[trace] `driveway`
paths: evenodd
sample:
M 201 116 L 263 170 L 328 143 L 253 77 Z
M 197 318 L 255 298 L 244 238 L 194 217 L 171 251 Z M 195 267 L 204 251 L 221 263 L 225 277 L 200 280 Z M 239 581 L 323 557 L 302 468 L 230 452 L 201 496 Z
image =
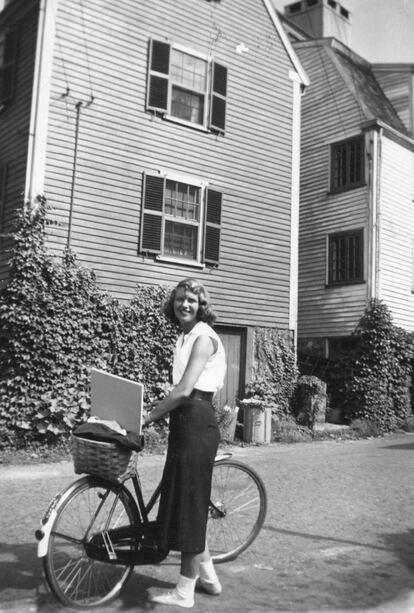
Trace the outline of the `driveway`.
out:
M 221 597 L 196 594 L 195 613 L 216 613 L 218 608 L 225 613 L 295 612 L 320 613 L 327 611 L 331 613 L 414 613 L 414 519 L 413 515 L 414 485 L 414 434 L 403 434 L 361 441 L 339 441 L 233 448 L 234 456 L 254 466 L 265 480 L 269 499 L 269 510 L 263 530 L 251 547 L 235 561 L 216 566 L 224 587 Z M 2 494 L 0 561 L 0 613 L 15 613 L 64 611 L 47 591 L 42 578 L 41 565 L 36 558 L 36 545 L 33 535 L 43 511 L 54 494 L 75 478 L 71 463 L 64 463 L 0 468 L 0 486 Z M 179 556 L 172 554 L 161 565 L 137 568 L 120 598 L 101 611 L 153 611 L 165 613 L 176 609 L 148 603 L 148 593 L 160 587 L 172 587 L 178 573 Z M 154 484 L 161 473 L 164 458 L 158 455 L 141 457 L 140 464 L 143 483 Z

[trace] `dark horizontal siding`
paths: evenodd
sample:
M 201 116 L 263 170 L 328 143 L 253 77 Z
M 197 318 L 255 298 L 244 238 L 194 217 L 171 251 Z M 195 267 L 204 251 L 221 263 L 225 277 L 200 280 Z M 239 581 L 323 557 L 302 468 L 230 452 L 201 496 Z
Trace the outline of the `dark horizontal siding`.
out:
M 18 27 L 19 35 L 15 79 L 15 87 L 13 99 L 4 111 L 0 112 L 0 135 L 1 140 L 0 155 L 0 165 L 8 164 L 8 174 L 5 207 L 2 231 L 7 234 L 14 230 L 17 210 L 22 208 L 25 187 L 26 167 L 28 148 L 31 103 L 37 24 L 38 10 L 36 6 L 31 8 L 32 2 L 25 5 L 20 3 L 22 8 L 11 15 L 13 21 L 4 23 L 4 27 L 13 26 Z M 13 240 L 9 238 L 2 238 L 0 244 L 0 280 L 7 279 L 9 252 Z

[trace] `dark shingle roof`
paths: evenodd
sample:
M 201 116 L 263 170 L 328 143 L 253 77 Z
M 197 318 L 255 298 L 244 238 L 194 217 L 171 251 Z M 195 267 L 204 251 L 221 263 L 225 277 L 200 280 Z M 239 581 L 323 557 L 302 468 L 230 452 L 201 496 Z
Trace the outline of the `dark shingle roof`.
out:
M 391 127 L 406 135 L 410 135 L 408 131 L 395 109 L 383 91 L 376 79 L 368 63 L 358 61 L 358 57 L 348 53 L 342 53 L 336 40 L 332 48 L 340 65 L 343 75 L 348 86 L 354 94 L 356 100 L 360 106 L 362 112 L 368 121 L 374 119 L 382 121 Z

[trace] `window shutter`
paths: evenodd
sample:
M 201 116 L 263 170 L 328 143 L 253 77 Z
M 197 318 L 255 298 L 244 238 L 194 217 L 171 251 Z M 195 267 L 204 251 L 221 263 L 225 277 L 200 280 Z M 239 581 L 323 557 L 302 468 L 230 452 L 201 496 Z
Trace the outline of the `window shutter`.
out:
M 151 39 L 150 44 L 147 90 L 147 109 L 155 111 L 167 112 L 168 108 L 168 85 L 169 71 L 170 45 L 163 42 Z
M 164 178 L 146 174 L 144 175 L 143 198 L 141 221 L 140 246 L 139 248 L 140 252 L 159 254 L 161 251 L 162 227 L 164 192 Z
M 206 194 L 205 219 L 204 232 L 203 259 L 206 264 L 213 265 L 218 265 L 220 252 L 221 225 L 222 207 L 222 193 L 215 190 L 207 189 Z
M 4 232 L 5 205 L 6 203 L 6 192 L 7 170 L 7 166 L 8 165 L 4 164 L 0 166 L 0 232 Z
M 213 61 L 212 70 L 210 105 L 210 115 L 209 128 L 214 131 L 224 133 L 225 127 L 226 102 L 227 88 L 227 68 Z
M 0 67 L 0 105 L 4 104 L 10 100 L 13 96 L 14 90 L 17 44 L 17 29 L 9 30 L 5 35 L 3 43 L 3 59 L 2 64 Z

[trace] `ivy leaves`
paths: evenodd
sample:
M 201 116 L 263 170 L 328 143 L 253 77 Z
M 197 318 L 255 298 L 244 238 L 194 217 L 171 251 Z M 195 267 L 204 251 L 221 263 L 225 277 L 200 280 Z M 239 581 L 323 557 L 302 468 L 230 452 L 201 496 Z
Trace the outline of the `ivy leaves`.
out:
M 390 311 L 386 304 L 377 299 L 372 298 L 355 332 L 357 343 L 356 347 L 346 358 L 346 368 L 342 368 L 345 376 L 342 382 L 342 389 L 349 419 L 362 418 L 375 422 L 383 432 L 392 430 L 411 413 L 410 401 L 408 391 L 411 377 L 414 346 L 412 335 L 393 324 Z
M 86 419 L 90 404 L 90 392 L 89 388 L 90 368 L 94 366 L 144 383 L 147 403 L 163 397 L 170 370 L 176 330 L 161 314 L 160 306 L 166 298 L 167 290 L 161 287 L 138 287 L 132 300 L 127 304 L 121 303 L 98 286 L 94 272 L 78 263 L 74 252 L 66 250 L 61 258 L 53 255 L 46 249 L 46 235 L 48 224 L 48 204 L 42 196 L 30 205 L 26 205 L 19 218 L 10 263 L 10 279 L 0 294 L 0 445 L 22 446 L 33 440 L 44 442 L 54 442 L 68 434 L 76 424 Z

